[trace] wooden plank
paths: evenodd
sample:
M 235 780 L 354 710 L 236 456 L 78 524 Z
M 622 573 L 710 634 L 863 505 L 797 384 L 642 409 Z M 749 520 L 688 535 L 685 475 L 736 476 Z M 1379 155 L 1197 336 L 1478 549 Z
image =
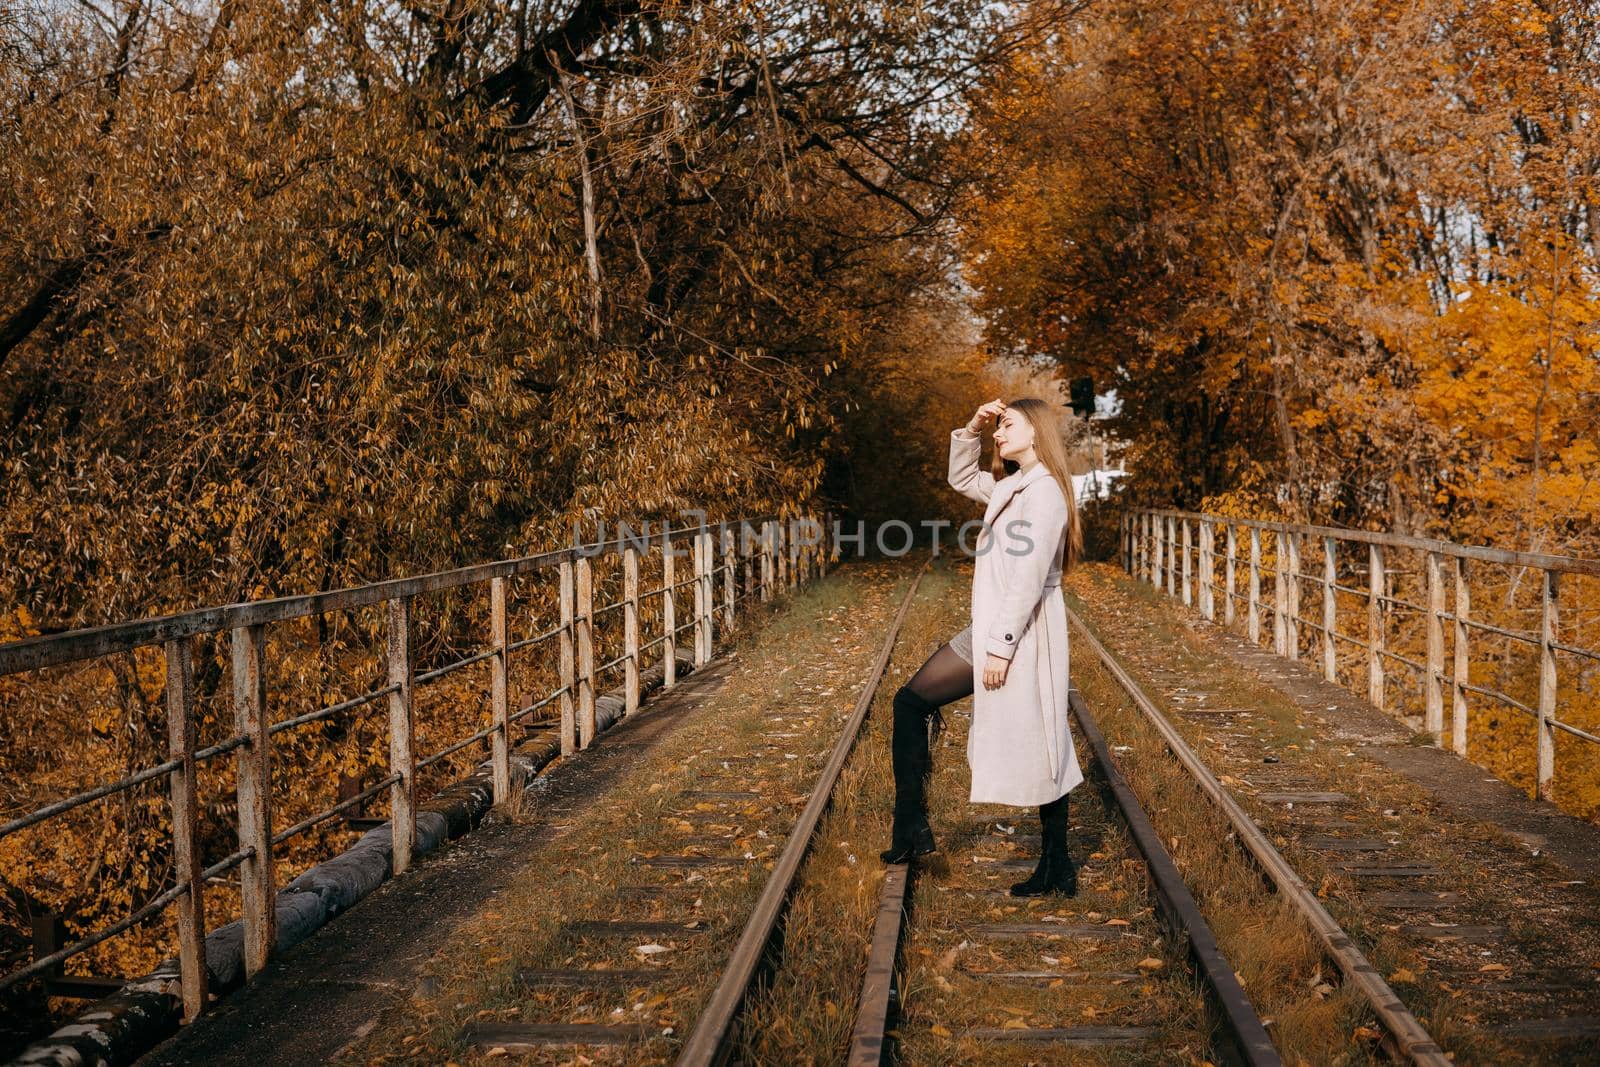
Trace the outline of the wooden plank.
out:
M 1380 838 L 1348 838 L 1324 835 L 1312 835 L 1301 839 L 1301 844 L 1317 850 L 1366 852 L 1387 850 L 1392 847 L 1391 842 Z
M 739 866 L 752 862 L 741 857 L 718 857 L 678 855 L 673 856 L 634 857 L 631 862 L 640 866 L 664 869 L 685 869 L 730 867 Z
M 276 893 L 272 839 L 271 743 L 266 708 L 264 645 L 262 627 L 254 626 L 234 630 L 231 639 L 233 701 L 236 732 L 249 740 L 235 752 L 239 847 L 250 853 L 240 866 L 245 977 L 259 973 L 269 960 L 276 943 L 275 899 Z
M 1589 1037 L 1600 1037 L 1600 1015 L 1521 1020 L 1493 1025 L 1488 1028 L 1491 1032 L 1510 1037 L 1560 1040 Z
M 690 798 L 737 799 L 759 799 L 763 794 L 754 791 L 732 790 L 685 790 L 679 795 Z
M 1507 928 L 1499 925 L 1475 925 L 1465 924 L 1449 926 L 1437 926 L 1422 924 L 1412 924 L 1400 926 L 1400 934 L 1415 938 L 1438 941 L 1458 941 L 1474 943 L 1481 943 L 1501 940 L 1506 936 Z
M 615 1045 L 647 1040 L 657 1032 L 654 1028 L 640 1025 L 622 1026 L 591 1024 L 540 1024 L 472 1022 L 462 1028 L 461 1040 L 472 1047 L 489 1050 L 502 1049 L 507 1052 L 532 1052 L 554 1045 Z
M 1306 791 L 1304 792 L 1263 792 L 1254 795 L 1256 799 L 1268 803 L 1321 804 L 1338 804 L 1348 802 L 1348 796 L 1342 793 L 1325 791 Z
M 205 1011 L 208 997 L 208 973 L 205 963 L 204 877 L 199 832 L 199 803 L 197 792 L 195 750 L 195 725 L 192 704 L 193 680 L 192 653 L 189 637 L 166 642 L 166 695 L 170 758 L 181 760 L 181 765 L 169 773 L 174 875 L 187 891 L 178 898 L 178 921 L 181 992 L 184 1021 L 192 1021 Z
M 1363 894 L 1360 899 L 1362 903 L 1378 907 L 1399 910 L 1424 909 L 1449 906 L 1460 903 L 1462 898 L 1459 893 L 1444 891 L 1435 892 L 1423 891 L 1392 891 Z
M 1428 608 L 1425 621 L 1426 641 L 1426 664 L 1424 676 L 1424 728 L 1432 737 L 1435 745 L 1443 745 L 1444 594 L 1443 561 L 1439 553 L 1429 552 L 1424 555 L 1424 563 Z
M 1026 1042 L 1076 1046 L 1123 1046 L 1147 1043 L 1157 1036 L 1153 1027 L 1082 1026 L 1049 1028 L 977 1028 L 965 1031 L 963 1036 L 987 1041 L 1004 1042 Z
M 1112 927 L 1096 925 L 1031 922 L 981 924 L 971 927 L 971 935 L 986 939 L 1002 939 L 1039 936 L 1055 936 L 1078 940 L 1097 940 L 1101 941 L 1118 940 L 1131 935 L 1128 927 Z
M 684 937 L 697 936 L 708 932 L 706 927 L 692 927 L 679 923 L 652 921 L 579 920 L 566 924 L 563 928 L 563 933 L 579 937 L 633 937 L 637 936 L 656 937 Z
M 389 601 L 386 609 L 388 684 L 397 688 L 388 697 L 390 773 L 400 777 L 390 786 L 392 839 L 392 873 L 397 876 L 409 868 L 415 843 L 415 813 L 414 806 L 415 772 L 413 700 L 414 666 L 409 638 L 411 605 L 409 597 Z
M 1072 982 L 1075 988 L 1096 985 L 1111 985 L 1140 980 L 1147 977 L 1137 972 L 1104 972 L 1069 970 L 1013 971 L 993 971 L 973 970 L 963 966 L 959 968 L 963 974 L 980 981 L 1027 983 L 1047 983 L 1059 980 Z
M 660 979 L 662 970 L 616 969 L 523 969 L 516 972 L 516 981 L 525 986 L 535 988 L 631 988 L 647 985 Z
M 1382 878 L 1386 877 L 1409 878 L 1416 878 L 1442 876 L 1444 872 L 1436 867 L 1417 865 L 1378 865 L 1355 863 L 1333 866 L 1335 872 L 1346 876 L 1360 878 Z
M 866 972 L 860 993 L 847 1063 L 851 1067 L 878 1067 L 885 1059 L 886 1033 L 894 1022 L 891 1014 L 895 1000 L 896 980 L 895 972 L 909 880 L 909 864 L 899 863 L 887 866 L 869 950 Z

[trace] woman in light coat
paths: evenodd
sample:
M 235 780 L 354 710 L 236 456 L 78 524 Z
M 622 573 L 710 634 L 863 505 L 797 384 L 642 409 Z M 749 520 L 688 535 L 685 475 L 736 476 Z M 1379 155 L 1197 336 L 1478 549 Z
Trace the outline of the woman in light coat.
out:
M 1007 404 L 995 399 L 979 408 L 966 427 L 951 432 L 949 484 L 987 509 L 976 548 L 971 625 L 939 648 L 896 694 L 892 743 L 896 794 L 891 847 L 881 855 L 885 862 L 902 862 L 937 849 L 926 814 L 924 787 L 931 765 L 929 725 L 937 737 L 942 705 L 973 694 L 975 709 L 966 753 L 972 773 L 971 802 L 1039 807 L 1042 847 L 1035 875 L 1010 889 L 1017 896 L 1076 892 L 1076 870 L 1066 849 L 1067 793 L 1082 781 L 1068 722 L 1068 631 L 1060 577 L 1081 555 L 1082 537 L 1057 409 L 1042 400 L 1026 398 Z M 981 433 L 995 425 L 992 472 L 980 470 Z

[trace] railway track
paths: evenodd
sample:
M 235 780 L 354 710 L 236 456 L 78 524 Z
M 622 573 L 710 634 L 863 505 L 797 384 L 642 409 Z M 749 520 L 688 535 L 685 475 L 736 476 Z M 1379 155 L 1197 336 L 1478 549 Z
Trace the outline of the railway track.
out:
M 1086 787 L 1071 794 L 1074 853 L 1082 865 L 1078 897 L 1011 898 L 1006 887 L 1032 867 L 1037 848 L 1031 812 L 979 819 L 943 836 L 949 869 L 923 885 L 915 867 L 893 866 L 886 874 L 847 1060 L 854 1067 L 891 1062 L 1035 1062 L 1114 1057 L 1118 1063 L 1171 1062 L 1174 1058 L 1254 1065 L 1278 1065 L 1279 1055 L 1161 839 L 1126 781 L 1082 694 L 1073 690 L 1071 706 L 1086 768 Z M 742 1011 L 781 965 L 783 921 L 805 860 L 884 676 L 897 638 L 928 566 L 910 584 L 849 713 L 771 867 L 711 993 L 676 1051 L 676 1063 L 688 1067 L 737 1062 Z M 1367 995 L 1397 1058 L 1431 1067 L 1449 1062 L 1245 814 L 1169 727 L 1162 737 L 1233 824 L 1241 843 L 1301 911 L 1345 977 Z M 469 1046 L 527 1053 L 554 1045 L 640 1046 L 663 1036 L 644 1025 L 485 1023 L 470 1025 L 462 1035 Z M 651 921 L 593 920 L 567 924 L 582 943 L 640 939 L 691 940 L 708 932 L 676 885 L 619 885 L 618 896 L 650 903 Z M 662 972 L 604 962 L 597 954 L 594 966 L 522 974 L 528 985 L 582 989 L 623 986 L 647 991 Z M 750 791 L 705 789 L 685 795 L 712 832 L 687 840 L 714 849 L 734 842 L 723 832 L 726 809 L 771 801 Z M 640 866 L 677 877 L 744 865 L 746 856 L 692 854 L 636 858 Z M 1106 650 L 1071 616 L 1092 649 L 1146 715 L 1160 715 Z
M 671 969 L 621 965 L 623 947 L 643 940 L 658 948 L 700 940 L 711 931 L 698 906 L 713 894 L 711 876 L 750 869 L 754 855 L 729 854 L 749 843 L 749 834 L 737 831 L 755 804 L 779 812 L 787 798 L 765 796 L 748 790 L 705 788 L 681 794 L 687 805 L 669 818 L 698 824 L 696 835 L 684 838 L 685 855 L 635 856 L 630 868 L 639 872 L 638 884 L 617 885 L 615 894 L 653 916 L 648 921 L 588 919 L 567 922 L 565 930 L 581 948 L 568 967 L 520 972 L 519 981 L 531 990 L 572 990 L 576 1000 L 587 991 L 631 992 L 628 999 L 650 1000 L 652 990 L 675 979 Z M 741 1011 L 754 991 L 770 978 L 780 960 L 783 921 L 801 869 L 876 694 L 902 626 L 932 559 L 912 580 L 847 717 L 775 859 L 711 993 L 679 1047 L 675 1062 L 683 1066 L 732 1063 L 738 1046 Z M 461 1032 L 462 1043 L 477 1050 L 531 1055 L 569 1047 L 613 1047 L 631 1062 L 636 1055 L 659 1063 L 661 1030 L 641 1024 L 474 1022 Z M 714 761 L 737 774 L 754 756 L 723 756 Z M 772 738 L 794 738 L 798 733 L 773 732 Z
M 1430 1067 L 1448 1067 L 1451 1061 L 1346 932 L 1338 924 L 1263 831 L 1120 664 L 1070 608 L 1067 618 L 1103 665 L 1161 737 L 1166 746 L 1211 803 L 1227 819 L 1239 843 L 1284 898 L 1290 901 L 1347 983 L 1357 990 L 1384 1030 L 1383 1046 L 1394 1060 Z
M 1074 688 L 1070 706 L 1089 759 L 1085 787 L 1072 793 L 1074 838 L 1100 838 L 1096 858 L 1080 869 L 1080 893 L 1068 903 L 1060 898 L 1011 899 L 1003 885 L 1032 863 L 1029 859 L 971 863 L 936 887 L 935 921 L 917 924 L 923 932 L 907 941 L 915 869 L 896 864 L 887 871 L 848 1059 L 849 1067 L 872 1067 L 901 1058 L 913 1062 L 953 1055 L 993 1063 L 1114 1050 L 1119 1062 L 1167 1061 L 1184 1051 L 1252 1067 L 1278 1065 L 1280 1058 L 1165 846 L 1120 772 L 1088 707 Z M 912 951 L 939 958 L 971 947 L 979 941 L 993 962 L 962 968 L 956 1005 L 901 1014 L 900 963 Z M 1076 1011 L 1060 997 L 998 1027 L 965 1024 L 994 1005 L 1027 1004 L 1037 988 L 1061 990 L 1068 984 L 1101 1004 Z M 992 819 L 985 825 L 1001 832 L 979 835 L 975 859 L 986 859 L 994 837 L 1010 838 L 1008 823 Z M 1191 964 L 1208 1009 L 1200 1014 L 1193 1011 L 1184 964 Z M 951 903 L 974 918 L 1000 910 L 1003 922 L 950 922 Z M 1149 995 L 1158 981 L 1176 986 L 1167 997 Z M 1094 1023 L 1100 1013 L 1123 1020 L 1116 1026 Z M 1132 998 L 1157 1006 L 1153 1014 Z

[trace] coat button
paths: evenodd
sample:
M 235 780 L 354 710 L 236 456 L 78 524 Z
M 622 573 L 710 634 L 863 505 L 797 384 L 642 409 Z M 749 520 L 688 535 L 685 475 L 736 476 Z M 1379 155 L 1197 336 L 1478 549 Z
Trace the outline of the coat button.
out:
M 1013 639 L 1013 635 L 1009 633 L 1005 634 L 1005 640 L 1009 641 Z

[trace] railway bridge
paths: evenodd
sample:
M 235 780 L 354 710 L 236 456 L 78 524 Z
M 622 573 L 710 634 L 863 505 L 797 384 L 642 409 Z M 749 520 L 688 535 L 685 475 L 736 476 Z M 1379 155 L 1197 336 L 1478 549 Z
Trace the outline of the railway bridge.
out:
M 965 621 L 972 563 L 952 550 L 865 555 L 825 511 L 704 523 L 314 596 L 238 604 L 0 645 L 0 702 L 44 701 L 93 723 L 96 709 L 157 692 L 164 748 L 126 751 L 122 776 L 89 782 L 69 760 L 51 780 L 9 786 L 0 834 L 10 883 L 31 886 L 30 941 L 7 957 L 0 988 L 24 1009 L 8 1053 L 22 1063 L 452 1062 L 470 1056 L 641 1063 L 940 1062 L 1579 1063 L 1600 1033 L 1600 866 L 1594 594 L 1600 562 L 1219 515 L 1132 509 L 1122 516 L 1116 557 L 1069 574 L 1074 727 L 1089 779 L 1072 797 L 1072 849 L 1083 873 L 1076 897 L 1012 898 L 1003 888 L 1034 862 L 1038 829 L 1029 812 L 965 803 L 967 700 L 953 704 L 929 791 L 942 851 L 912 866 L 878 863 L 889 807 L 888 704 L 897 685 Z M 50 913 L 46 889 L 85 864 L 84 839 L 129 871 L 154 855 L 156 872 L 87 918 Z

